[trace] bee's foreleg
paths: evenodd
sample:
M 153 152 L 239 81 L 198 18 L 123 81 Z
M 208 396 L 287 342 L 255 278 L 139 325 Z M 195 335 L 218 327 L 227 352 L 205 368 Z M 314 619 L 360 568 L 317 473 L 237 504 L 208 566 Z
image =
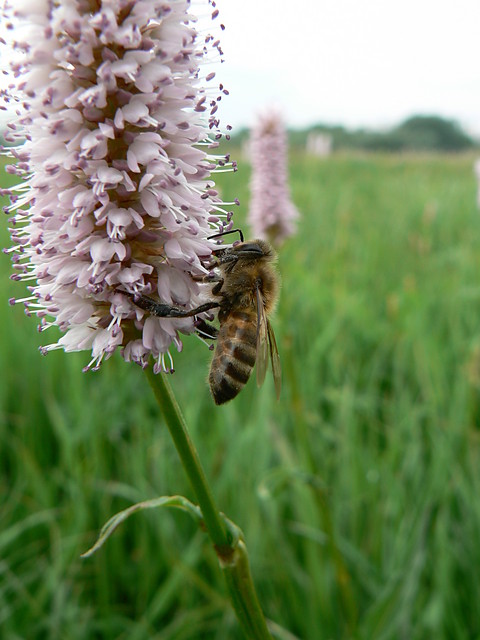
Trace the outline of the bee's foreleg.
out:
M 212 272 L 211 272 L 206 275 L 197 276 L 193 275 L 190 276 L 193 281 L 203 283 L 213 283 L 221 281 L 223 281 L 223 279 L 219 274 Z
M 197 282 L 205 283 L 209 283 L 211 284 L 215 283 L 212 289 L 212 295 L 218 295 L 222 288 L 224 283 L 224 279 L 221 275 L 213 273 L 214 274 L 209 274 L 205 276 L 192 276 L 192 279 Z
M 222 288 L 224 283 L 224 279 L 220 277 L 219 278 L 217 282 L 217 283 L 212 289 L 212 294 L 214 295 L 218 295 L 220 292 Z

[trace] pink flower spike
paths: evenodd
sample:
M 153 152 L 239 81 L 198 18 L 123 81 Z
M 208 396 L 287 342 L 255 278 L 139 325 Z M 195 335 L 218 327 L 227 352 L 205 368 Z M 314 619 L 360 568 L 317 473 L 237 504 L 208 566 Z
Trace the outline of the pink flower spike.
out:
M 210 156 L 208 150 L 220 134 L 218 116 L 196 107 L 214 103 L 218 94 L 213 75 L 201 69 L 211 58 L 219 58 L 218 39 L 197 34 L 189 0 L 144 0 L 90 3 L 79 0 L 46 1 L 6 0 L 2 19 L 12 23 L 7 46 L 12 59 L 8 90 L 0 95 L 7 110 L 13 105 L 16 115 L 7 132 L 9 146 L 2 150 L 17 162 L 8 170 L 21 180 L 20 184 L 2 192 L 10 197 L 12 256 L 16 279 L 30 285 L 30 296 L 16 300 L 41 320 L 41 330 L 56 326 L 62 334 L 58 342 L 42 347 L 42 354 L 55 349 L 92 351 L 87 369 L 95 369 L 115 351 L 143 367 L 153 360 L 156 371 L 173 372 L 170 348 L 181 349 L 180 333 L 195 332 L 194 318 L 157 318 L 135 305 L 134 296 L 140 294 L 189 310 L 204 303 L 211 287 L 197 280 L 209 271 L 217 241 L 208 238 L 225 230 L 230 218 L 214 187 L 212 172 L 233 166 L 228 157 Z M 204 11 L 211 11 L 210 3 L 205 0 Z
M 287 238 L 294 234 L 299 213 L 295 206 L 291 201 L 288 182 L 287 147 L 287 135 L 282 118 L 276 111 L 272 111 L 259 117 L 250 137 L 250 155 L 252 167 L 251 186 L 251 197 L 248 218 L 254 236 L 259 238 L 268 239 L 273 245 L 278 246 Z

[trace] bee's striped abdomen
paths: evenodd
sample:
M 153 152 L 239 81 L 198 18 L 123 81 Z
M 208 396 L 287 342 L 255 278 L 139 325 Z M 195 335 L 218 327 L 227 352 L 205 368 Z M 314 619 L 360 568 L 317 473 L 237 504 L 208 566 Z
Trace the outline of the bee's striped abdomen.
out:
M 222 404 L 234 398 L 241 390 L 248 380 L 256 360 L 256 330 L 257 320 L 256 311 L 235 311 L 230 313 L 221 325 L 218 336 L 217 346 L 212 360 L 209 377 L 210 388 L 216 405 Z

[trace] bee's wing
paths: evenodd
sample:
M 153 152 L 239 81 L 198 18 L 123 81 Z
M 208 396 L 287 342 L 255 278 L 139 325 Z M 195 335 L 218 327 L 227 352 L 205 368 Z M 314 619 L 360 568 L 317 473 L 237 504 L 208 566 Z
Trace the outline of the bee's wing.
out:
M 280 397 L 281 389 L 281 368 L 279 355 L 275 337 L 273 329 L 270 323 L 267 318 L 267 325 L 268 339 L 272 369 L 277 399 L 277 401 Z
M 274 332 L 266 314 L 262 296 L 258 287 L 256 291 L 257 307 L 257 341 L 256 350 L 257 354 L 256 365 L 257 386 L 261 386 L 263 384 L 266 374 L 269 356 L 271 363 L 277 399 L 280 397 L 281 385 L 281 369 L 279 355 Z
M 267 319 L 262 295 L 258 286 L 256 290 L 257 316 L 256 354 L 256 374 L 257 384 L 260 388 L 264 381 L 268 364 L 268 319 Z

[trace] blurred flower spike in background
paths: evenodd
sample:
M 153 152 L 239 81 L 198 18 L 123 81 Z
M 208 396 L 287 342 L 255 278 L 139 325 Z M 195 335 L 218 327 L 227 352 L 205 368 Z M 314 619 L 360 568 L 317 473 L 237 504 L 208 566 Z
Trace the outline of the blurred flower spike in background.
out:
M 17 161 L 7 169 L 21 179 L 17 186 L 2 192 L 10 196 L 11 223 L 13 278 L 29 284 L 30 296 L 12 302 L 23 302 L 27 312 L 38 315 L 41 330 L 54 326 L 63 334 L 57 342 L 41 348 L 45 352 L 62 347 L 66 351 L 91 350 L 92 354 L 86 369 L 95 369 L 119 347 L 125 360 L 145 366 L 152 354 L 155 372 L 174 370 L 169 347 L 182 348 L 179 332 L 193 332 L 193 318 L 159 318 L 150 316 L 134 304 L 131 294 L 141 293 L 190 310 L 203 302 L 209 288 L 191 278 L 208 274 L 215 242 L 208 237 L 231 227 L 230 203 L 221 202 L 210 176 L 213 171 L 235 168 L 228 156 L 213 155 L 221 135 L 217 111 L 218 103 L 227 92 L 203 64 L 222 55 L 218 38 L 197 33 L 190 2 L 183 0 L 75 0 L 24 2 L 13 0 L 3 11 L 4 30 L 12 40 L 2 43 L 12 54 L 9 89 L 3 94 L 4 107 L 17 113 L 9 126 L 8 151 Z M 195 3 L 214 20 L 219 16 L 214 2 Z
M 296 221 L 299 215 L 298 211 L 290 198 L 290 193 L 288 183 L 288 147 L 286 127 L 281 116 L 276 110 L 272 110 L 259 116 L 256 123 L 251 132 L 249 149 L 252 167 L 251 182 L 251 195 L 248 218 L 254 236 L 268 240 L 277 247 L 282 244 L 284 240 L 295 233 L 296 227 Z

